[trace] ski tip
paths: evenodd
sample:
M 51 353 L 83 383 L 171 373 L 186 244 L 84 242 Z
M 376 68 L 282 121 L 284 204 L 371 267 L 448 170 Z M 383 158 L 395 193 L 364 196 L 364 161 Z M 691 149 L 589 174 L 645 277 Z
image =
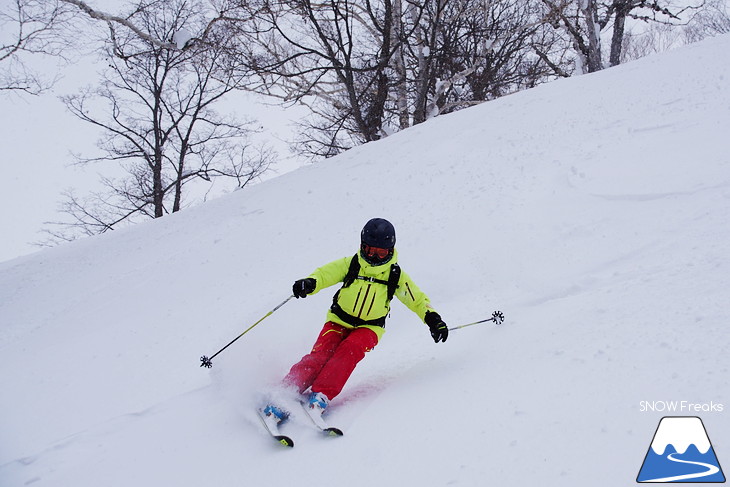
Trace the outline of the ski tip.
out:
M 276 435 L 278 436 L 274 436 L 275 440 L 276 440 L 282 445 L 286 447 L 293 448 L 294 444 L 293 440 L 287 436 L 281 435 Z
M 334 427 L 329 427 L 322 430 L 325 435 L 332 437 L 340 437 L 344 435 L 343 431 L 338 428 Z

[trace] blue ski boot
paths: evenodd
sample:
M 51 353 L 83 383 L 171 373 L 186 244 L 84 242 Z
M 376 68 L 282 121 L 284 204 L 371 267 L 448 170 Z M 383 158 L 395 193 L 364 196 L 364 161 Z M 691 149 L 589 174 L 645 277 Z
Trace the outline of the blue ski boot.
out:
M 322 414 L 329 404 L 329 400 L 325 394 L 318 392 L 312 392 L 309 397 L 308 402 L 308 407 L 313 410 L 316 411 L 320 414 Z
M 275 418 L 277 424 L 285 422 L 289 417 L 289 413 L 275 405 L 267 405 L 263 410 L 263 414 L 267 416 L 267 417 L 271 417 Z

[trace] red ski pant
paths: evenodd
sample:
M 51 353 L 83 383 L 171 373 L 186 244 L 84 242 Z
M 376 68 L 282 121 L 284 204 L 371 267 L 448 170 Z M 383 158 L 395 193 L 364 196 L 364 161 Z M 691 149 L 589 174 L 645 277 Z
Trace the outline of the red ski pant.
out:
M 378 338 L 375 332 L 367 328 L 361 328 L 349 329 L 332 322 L 327 322 L 322 329 L 310 353 L 306 355 L 292 367 L 284 379 L 284 383 L 296 387 L 301 394 L 310 387 L 312 392 L 321 392 L 331 400 L 339 394 L 356 366 L 364 358 L 365 353 L 373 349 L 377 344 Z

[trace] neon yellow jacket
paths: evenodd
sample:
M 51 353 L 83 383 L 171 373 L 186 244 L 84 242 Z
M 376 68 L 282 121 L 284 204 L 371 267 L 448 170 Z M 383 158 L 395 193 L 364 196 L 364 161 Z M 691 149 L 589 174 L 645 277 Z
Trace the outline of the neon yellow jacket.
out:
M 370 321 L 387 317 L 390 310 L 390 303 L 387 298 L 387 284 L 375 282 L 360 279 L 356 279 L 349 287 L 341 288 L 336 296 L 337 302 L 343 311 L 357 320 Z M 428 296 L 420 290 L 407 274 L 401 270 L 398 286 L 394 295 L 405 305 L 423 320 L 427 311 L 433 311 Z M 313 294 L 331 286 L 344 281 L 349 268 L 352 257 L 343 257 L 316 269 L 309 277 L 315 279 L 316 287 Z M 359 276 L 376 279 L 387 282 L 391 269 L 391 265 L 397 262 L 397 250 L 391 260 L 384 264 L 378 266 L 374 266 L 366 262 L 358 252 L 358 256 L 360 267 Z M 341 325 L 347 328 L 355 327 L 338 316 L 330 309 L 327 315 L 327 320 Z M 386 330 L 383 326 L 361 325 L 373 330 L 380 339 Z

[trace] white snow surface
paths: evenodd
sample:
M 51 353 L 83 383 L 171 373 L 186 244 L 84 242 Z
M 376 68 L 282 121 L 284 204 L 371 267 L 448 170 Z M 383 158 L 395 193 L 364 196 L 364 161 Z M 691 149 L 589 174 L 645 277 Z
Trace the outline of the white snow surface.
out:
M 594 74 L 556 82 L 436 119 L 382 140 L 160 220 L 0 263 L 0 486 L 106 486 L 407 485 L 612 486 L 633 484 L 662 413 L 640 411 L 639 401 L 677 400 L 725 404 L 724 410 L 701 414 L 721 463 L 730 463 L 728 290 L 730 286 L 730 36 L 725 36 Z M 284 431 L 295 439 L 296 447 L 288 451 L 268 438 L 253 409 L 314 342 L 335 288 L 285 305 L 215 359 L 213 369 L 199 368 L 199 356 L 213 354 L 291 293 L 291 283 L 320 265 L 356 252 L 363 223 L 374 216 L 389 218 L 397 229 L 401 265 L 430 296 L 434 306 L 451 326 L 489 317 L 494 309 L 503 311 L 507 320 L 499 327 L 489 323 L 453 331 L 446 344 L 434 344 L 424 324 L 396 301 L 383 340 L 358 367 L 342 394 L 332 402 L 328 422 L 345 430 L 342 439 L 322 438 L 300 413 Z

